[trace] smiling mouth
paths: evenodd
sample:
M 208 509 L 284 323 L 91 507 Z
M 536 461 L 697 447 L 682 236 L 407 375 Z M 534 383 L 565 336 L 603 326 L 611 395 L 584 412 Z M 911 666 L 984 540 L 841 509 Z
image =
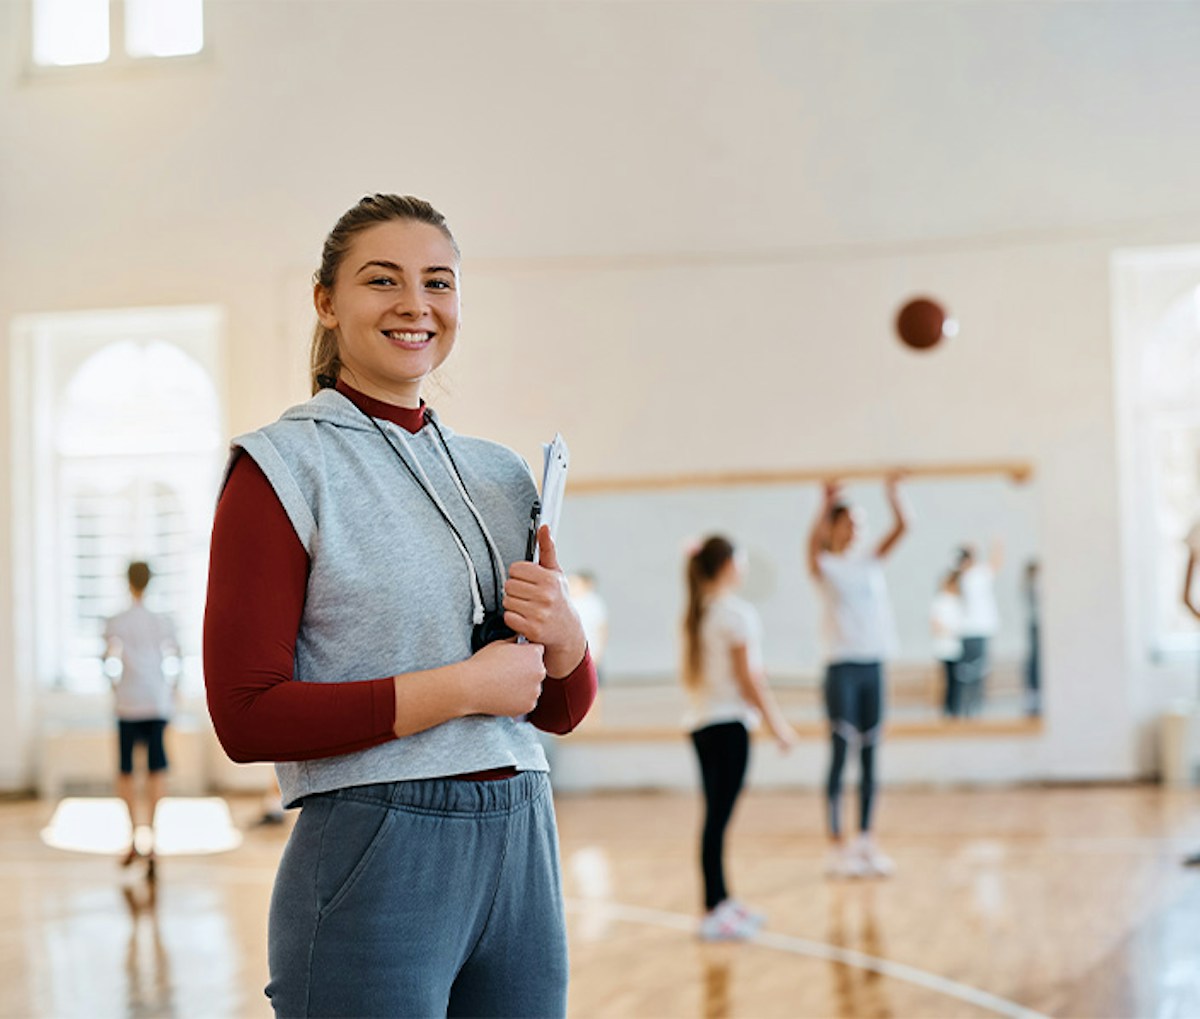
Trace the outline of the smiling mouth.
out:
M 382 330 L 383 335 L 392 342 L 402 347 L 411 349 L 422 347 L 432 341 L 434 333 L 427 331 Z

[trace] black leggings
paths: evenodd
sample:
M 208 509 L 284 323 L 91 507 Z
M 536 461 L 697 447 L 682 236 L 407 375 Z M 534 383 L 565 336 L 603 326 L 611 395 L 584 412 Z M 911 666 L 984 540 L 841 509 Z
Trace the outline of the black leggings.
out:
M 843 771 L 851 741 L 858 744 L 860 753 L 859 828 L 864 833 L 870 831 L 875 785 L 875 751 L 882 719 L 882 668 L 879 662 L 830 664 L 827 670 L 824 693 L 831 730 L 831 759 L 826 791 L 827 823 L 830 834 L 837 838 L 841 835 L 840 804 Z
M 705 890 L 705 909 L 710 910 L 729 897 L 724 874 L 723 853 L 725 833 L 743 784 L 749 757 L 749 734 L 742 722 L 726 722 L 707 726 L 691 733 L 700 764 L 706 804 L 706 811 L 701 846 L 701 860 Z

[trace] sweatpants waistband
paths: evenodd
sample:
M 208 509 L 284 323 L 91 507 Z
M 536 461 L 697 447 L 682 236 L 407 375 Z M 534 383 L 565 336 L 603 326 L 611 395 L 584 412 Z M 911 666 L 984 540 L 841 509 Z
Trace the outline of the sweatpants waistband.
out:
M 358 785 L 305 797 L 306 803 L 320 798 L 348 799 L 394 809 L 449 815 L 457 814 L 474 816 L 511 813 L 523 809 L 551 791 L 547 772 L 525 771 L 504 779 L 477 781 L 437 778 Z

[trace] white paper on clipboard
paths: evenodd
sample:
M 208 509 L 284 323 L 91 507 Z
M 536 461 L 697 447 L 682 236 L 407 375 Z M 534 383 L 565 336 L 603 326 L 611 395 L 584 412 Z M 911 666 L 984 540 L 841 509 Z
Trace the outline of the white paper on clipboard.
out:
M 544 524 L 549 526 L 551 539 L 557 540 L 558 525 L 562 508 L 570 457 L 567 445 L 561 434 L 556 433 L 552 442 L 543 444 L 544 464 L 541 494 L 541 507 L 538 524 L 539 528 Z

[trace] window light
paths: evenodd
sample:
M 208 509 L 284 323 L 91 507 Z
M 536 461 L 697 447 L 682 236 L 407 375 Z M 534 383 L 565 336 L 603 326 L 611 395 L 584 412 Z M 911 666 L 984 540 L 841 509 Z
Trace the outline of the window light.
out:
M 99 63 L 108 59 L 110 50 L 109 29 L 109 0 L 33 0 L 33 59 L 39 65 L 60 66 Z
M 125 44 L 128 55 L 132 57 L 162 57 L 186 55 L 200 52 L 203 47 L 203 23 L 202 0 L 125 0 Z

